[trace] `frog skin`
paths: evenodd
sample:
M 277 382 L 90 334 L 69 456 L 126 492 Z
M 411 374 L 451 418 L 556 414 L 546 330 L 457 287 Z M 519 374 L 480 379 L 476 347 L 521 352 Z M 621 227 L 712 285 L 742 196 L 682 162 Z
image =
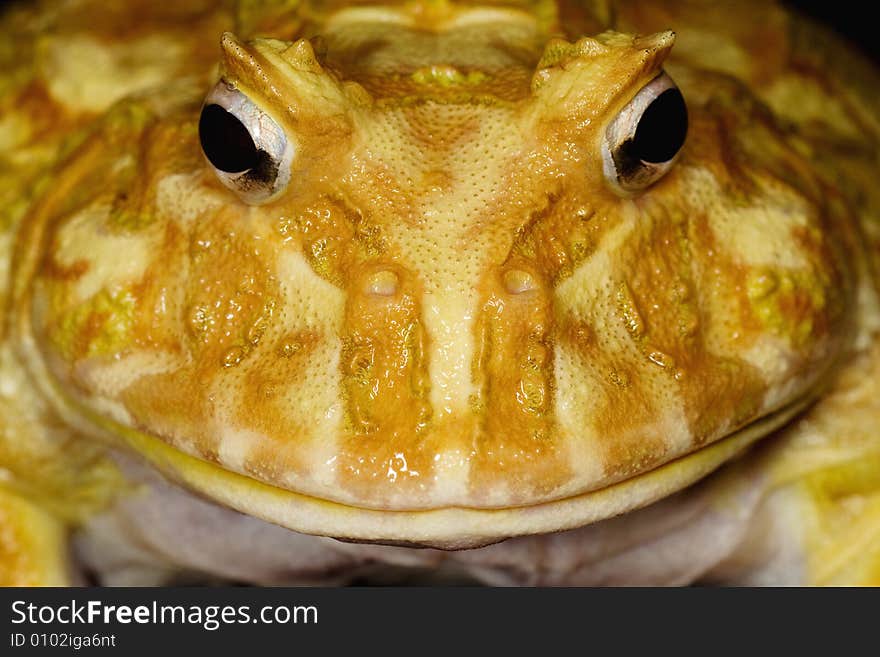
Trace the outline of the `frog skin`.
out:
M 132 2 L 72 1 L 13 4 L 0 18 L 0 296 L 0 581 L 7 584 L 158 584 L 184 581 L 337 584 L 363 576 L 376 581 L 475 581 L 493 584 L 879 584 L 880 573 L 880 315 L 877 266 L 880 259 L 880 79 L 868 63 L 820 28 L 769 2 L 584 1 L 350 3 L 288 0 Z

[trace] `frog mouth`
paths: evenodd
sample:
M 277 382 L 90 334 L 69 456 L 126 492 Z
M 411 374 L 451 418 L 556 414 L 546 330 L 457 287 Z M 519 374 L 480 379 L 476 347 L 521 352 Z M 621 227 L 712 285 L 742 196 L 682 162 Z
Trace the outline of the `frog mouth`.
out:
M 564 498 L 534 504 L 504 508 L 446 507 L 412 510 L 389 510 L 359 507 L 296 492 L 262 482 L 177 450 L 158 438 L 103 418 L 65 397 L 65 405 L 113 438 L 149 462 L 170 479 L 225 506 L 301 533 L 331 537 L 346 541 L 453 550 L 477 548 L 518 536 L 541 534 L 574 529 L 646 506 L 691 485 L 741 453 L 753 443 L 785 425 L 812 403 L 819 390 L 815 390 L 744 426 L 708 446 L 616 484 Z
M 577 528 L 651 504 L 700 480 L 758 440 L 780 428 L 808 406 L 822 392 L 827 376 L 813 376 L 796 396 L 750 422 L 697 449 L 616 482 L 577 491 L 555 498 L 493 506 L 474 506 L 441 501 L 416 508 L 385 508 L 331 499 L 318 494 L 285 488 L 227 468 L 217 462 L 189 454 L 151 433 L 125 425 L 67 392 L 52 374 L 31 333 L 25 332 L 21 337 L 19 354 L 41 393 L 71 426 L 81 428 L 86 434 L 103 436 L 110 446 L 140 456 L 171 480 L 224 506 L 301 533 L 331 537 L 343 540 L 447 549 L 463 549 L 479 547 L 517 536 L 549 533 Z M 828 374 L 832 366 L 816 374 Z

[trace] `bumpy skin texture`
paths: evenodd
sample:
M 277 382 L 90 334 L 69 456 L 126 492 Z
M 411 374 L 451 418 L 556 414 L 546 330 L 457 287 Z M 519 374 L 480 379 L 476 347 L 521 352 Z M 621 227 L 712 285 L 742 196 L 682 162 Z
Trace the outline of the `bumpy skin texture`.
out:
M 0 166 L 4 323 L 0 493 L 0 550 L 29 555 L 28 545 L 55 546 L 43 558 L 10 560 L 9 582 L 57 581 L 65 526 L 81 527 L 78 557 L 110 581 L 144 581 L 182 569 L 263 582 L 320 578 L 320 570 L 354 573 L 367 560 L 434 566 L 450 561 L 489 582 L 584 583 L 722 581 L 861 582 L 880 574 L 877 370 L 878 123 L 877 75 L 833 39 L 765 2 L 711 8 L 700 2 L 471 3 L 422 2 L 385 6 L 327 2 L 127 3 L 123 12 L 85 1 L 12 9 L 0 22 Z M 289 185 L 268 203 L 250 206 L 220 184 L 200 150 L 196 125 L 205 95 L 220 77 L 277 121 L 295 147 Z M 656 185 L 624 199 L 605 180 L 601 150 L 606 128 L 636 94 L 665 68 L 688 101 L 690 133 L 678 161 Z M 320 566 L 289 562 L 291 541 L 304 556 L 321 540 L 242 518 L 240 536 L 264 536 L 278 570 L 227 572 L 195 532 L 186 554 L 171 554 L 152 538 L 175 526 L 167 497 L 211 528 L 230 512 L 193 500 L 131 458 L 134 453 L 169 478 L 231 508 L 299 532 L 364 541 L 463 548 L 546 531 L 466 554 L 324 544 Z M 763 437 L 762 446 L 698 485 L 674 495 Z M 154 546 L 134 560 L 127 545 Z M 623 517 L 565 532 L 627 511 Z

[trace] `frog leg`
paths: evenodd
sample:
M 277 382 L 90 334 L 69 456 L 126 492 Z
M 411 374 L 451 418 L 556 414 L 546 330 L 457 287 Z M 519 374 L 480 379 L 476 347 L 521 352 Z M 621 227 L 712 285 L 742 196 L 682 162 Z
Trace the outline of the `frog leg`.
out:
M 67 544 L 67 533 L 65 524 L 38 506 L 4 486 L 0 485 L 0 586 L 65 586 L 71 583 Z
M 107 505 L 124 484 L 117 470 L 107 458 L 105 447 L 98 441 L 68 426 L 32 387 L 23 367 L 7 345 L 0 344 L 0 585 L 69 585 L 79 582 L 68 541 L 70 531 Z
M 741 583 L 792 583 L 816 585 L 880 585 L 880 342 L 876 342 L 859 356 L 841 374 L 833 390 L 806 415 L 756 454 L 755 458 L 765 480 L 764 499 L 753 518 L 749 532 L 729 559 L 719 565 L 713 574 L 716 579 Z
M 47 454 L 34 434 L 34 427 L 29 420 L 30 410 L 22 409 L 29 401 L 19 385 L 23 380 L 20 371 L 9 366 L 8 353 L 4 350 L 0 355 L 0 586 L 58 586 L 71 584 L 71 572 L 68 555 L 67 538 L 67 523 L 41 502 L 42 496 L 32 495 L 31 482 L 27 480 L 27 472 L 41 472 Z

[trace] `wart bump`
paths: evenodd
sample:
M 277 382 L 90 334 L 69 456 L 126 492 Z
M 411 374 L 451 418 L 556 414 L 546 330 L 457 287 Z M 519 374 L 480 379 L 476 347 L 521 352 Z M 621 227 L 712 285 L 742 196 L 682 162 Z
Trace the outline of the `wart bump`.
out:
M 397 274 L 389 270 L 377 272 L 368 277 L 365 283 L 364 288 L 365 293 L 375 296 L 392 296 L 397 293 L 399 280 Z
M 531 274 L 522 270 L 512 269 L 504 272 L 503 279 L 506 290 L 511 294 L 521 294 L 533 290 L 537 288 L 537 283 Z

